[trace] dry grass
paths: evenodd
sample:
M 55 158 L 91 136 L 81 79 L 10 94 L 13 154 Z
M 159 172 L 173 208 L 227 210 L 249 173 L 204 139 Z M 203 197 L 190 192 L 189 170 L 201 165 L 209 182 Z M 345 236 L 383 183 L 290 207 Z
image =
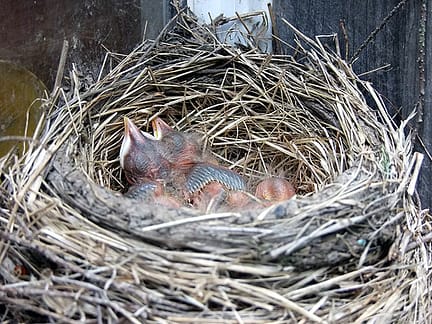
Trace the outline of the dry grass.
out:
M 157 40 L 144 42 L 126 56 L 108 53 L 98 80 L 87 87 L 73 70 L 70 90 L 58 90 L 48 102 L 39 127 L 24 157 L 9 155 L 0 160 L 1 182 L 0 219 L 1 235 L 0 299 L 5 306 L 4 319 L 34 320 L 36 315 L 45 320 L 68 322 L 120 321 L 160 323 L 379 322 L 425 322 L 431 319 L 430 276 L 430 215 L 416 208 L 411 196 L 422 157 L 411 152 L 411 142 L 402 125 L 395 125 L 388 115 L 380 97 L 369 84 L 360 80 L 343 60 L 325 50 L 319 42 L 307 38 L 292 27 L 298 37 L 295 56 L 267 56 L 252 48 L 240 49 L 221 44 L 208 27 L 199 25 L 189 16 L 181 13 Z M 157 114 L 181 131 L 198 132 L 219 161 L 242 174 L 253 188 L 257 181 L 270 174 L 287 177 L 298 187 L 296 198 L 262 211 L 229 212 L 204 215 L 190 209 L 170 210 L 138 203 L 121 195 L 125 183 L 118 158 L 123 129 L 122 118 L 128 116 L 144 129 Z M 375 109 L 368 107 L 364 94 L 370 97 Z

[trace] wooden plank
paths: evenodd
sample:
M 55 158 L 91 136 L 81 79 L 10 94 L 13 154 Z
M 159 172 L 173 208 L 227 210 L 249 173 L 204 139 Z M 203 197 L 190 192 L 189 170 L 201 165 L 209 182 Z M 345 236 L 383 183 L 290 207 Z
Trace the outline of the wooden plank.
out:
M 432 191 L 431 187 L 432 175 L 432 165 L 431 161 L 432 145 L 432 2 L 427 0 L 427 13 L 425 36 L 425 84 L 424 101 L 422 121 L 423 121 L 420 125 L 419 132 L 423 143 L 417 142 L 416 148 L 425 153 L 425 158 L 419 180 L 418 189 L 422 202 L 422 208 L 432 208 Z M 410 88 L 408 84 L 406 88 Z
M 277 19 L 277 27 L 282 39 L 292 40 L 292 34 L 279 18 L 283 17 L 293 24 L 297 28 L 309 36 L 337 34 L 341 49 L 341 53 L 343 57 L 351 58 L 354 53 L 394 7 L 398 4 L 399 0 L 347 1 L 310 0 L 302 1 L 291 1 L 275 0 L 274 6 Z M 415 100 L 402 95 L 399 90 L 406 73 L 406 64 L 412 65 L 412 61 L 406 62 L 406 44 L 410 52 L 416 45 L 415 37 L 407 39 L 407 29 L 413 28 L 414 20 L 419 17 L 410 3 L 389 20 L 387 25 L 378 33 L 376 37 L 360 54 L 357 60 L 353 63 L 353 67 L 357 74 L 363 74 L 387 66 L 389 67 L 364 76 L 363 79 L 371 81 L 378 90 L 388 99 L 393 111 L 398 111 L 401 106 L 413 107 Z M 344 24 L 348 41 L 348 56 L 345 52 L 345 45 L 344 34 L 341 28 L 341 21 Z M 408 21 L 408 24 L 400 24 L 400 21 Z M 412 54 L 408 59 L 415 59 Z
M 353 70 L 365 80 L 372 82 L 374 86 L 386 99 L 386 104 L 396 121 L 407 117 L 414 109 L 418 103 L 419 93 L 418 53 L 420 9 L 421 1 L 407 1 L 387 22 L 385 26 L 379 31 L 373 41 L 368 44 L 353 64 Z M 399 4 L 401 0 L 374 0 L 362 1 L 350 0 L 346 1 L 310 0 L 299 1 L 291 0 L 274 0 L 274 11 L 276 15 L 276 23 L 279 35 L 282 39 L 292 42 L 293 35 L 287 26 L 280 19 L 284 18 L 308 36 L 337 34 L 341 49 L 341 54 L 349 59 L 353 54 L 391 11 Z M 427 0 L 429 18 L 427 22 L 426 38 L 426 85 L 423 123 L 419 126 L 419 133 L 427 149 L 432 153 L 432 118 L 431 114 L 432 104 L 432 69 L 428 68 L 432 65 L 432 2 Z M 426 156 L 419 180 L 418 189 L 423 207 L 432 207 L 432 192 L 429 188 L 429 179 L 432 179 L 432 171 L 430 158 Z M 344 33 L 341 27 L 342 20 L 345 28 L 349 46 L 348 55 L 346 55 Z M 422 145 L 418 141 L 415 149 L 424 152 Z M 363 74 L 384 66 L 388 67 L 369 74 Z M 415 127 L 415 122 L 410 124 Z
M 85 74 L 90 73 L 95 74 L 105 53 L 102 45 L 115 52 L 127 53 L 141 40 L 140 0 L 121 1 L 111 0 L 85 0 L 81 1 L 47 0 L 30 1 L 26 0 L 1 0 L 0 5 L 0 59 L 10 60 L 22 65 L 33 72 L 46 84 L 49 89 L 53 86 L 62 47 L 64 38 L 69 41 L 69 53 L 66 68 L 70 68 L 72 63 L 76 63 Z

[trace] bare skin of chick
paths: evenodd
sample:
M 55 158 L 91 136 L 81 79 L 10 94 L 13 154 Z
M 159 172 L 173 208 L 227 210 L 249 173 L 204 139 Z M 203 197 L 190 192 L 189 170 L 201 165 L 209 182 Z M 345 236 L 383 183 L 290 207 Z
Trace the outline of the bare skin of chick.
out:
M 255 195 L 258 198 L 263 200 L 267 206 L 271 204 L 291 199 L 296 193 L 294 186 L 288 181 L 282 178 L 269 178 L 265 179 L 258 184 L 256 188 Z
M 190 196 L 190 200 L 194 208 L 195 208 L 207 213 L 212 212 L 237 211 L 241 211 L 255 209 L 265 207 L 262 203 L 251 195 L 245 192 L 227 189 L 223 184 L 213 181 L 204 186 L 201 190 L 195 192 Z

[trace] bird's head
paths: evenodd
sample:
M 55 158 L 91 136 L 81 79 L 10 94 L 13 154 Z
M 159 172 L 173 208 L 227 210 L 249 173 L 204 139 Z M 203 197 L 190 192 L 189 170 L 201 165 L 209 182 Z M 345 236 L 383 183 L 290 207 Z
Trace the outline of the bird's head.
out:
M 158 147 L 162 155 L 165 158 L 172 163 L 173 167 L 179 170 L 188 169 L 195 163 L 199 162 L 202 159 L 203 153 L 202 145 L 198 139 L 196 134 L 176 131 L 160 118 L 158 117 L 152 120 L 152 126 L 155 139 L 159 141 L 160 145 Z
M 155 117 L 152 121 L 153 134 L 155 138 L 155 139 L 159 140 L 163 139 L 166 135 L 171 134 L 176 131 L 171 127 L 164 121 L 159 117 Z
M 156 141 L 155 137 L 147 132 L 143 132 L 128 118 L 124 116 L 124 137 L 121 145 L 120 152 L 120 164 L 122 168 L 127 168 L 128 160 L 132 157 L 138 155 L 142 155 L 144 149 L 151 150 L 154 148 L 154 141 Z
M 129 118 L 125 117 L 124 120 L 124 136 L 120 150 L 120 164 L 125 173 L 127 179 L 129 183 L 133 184 L 143 179 L 148 179 L 155 180 L 158 176 L 158 168 L 161 162 L 161 157 L 156 148 L 157 142 L 156 138 L 151 134 L 141 131 Z

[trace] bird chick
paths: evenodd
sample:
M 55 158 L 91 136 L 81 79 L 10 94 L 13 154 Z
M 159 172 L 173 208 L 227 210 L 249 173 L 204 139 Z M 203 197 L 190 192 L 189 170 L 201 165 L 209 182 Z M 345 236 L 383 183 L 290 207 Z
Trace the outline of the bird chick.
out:
M 140 200 L 149 200 L 153 198 L 154 196 L 158 196 L 162 195 L 164 191 L 162 186 L 159 182 L 153 181 L 149 181 L 141 183 L 130 186 L 128 190 L 124 195 L 129 198 Z
M 152 125 L 154 136 L 159 142 L 158 148 L 161 155 L 171 163 L 172 167 L 179 171 L 187 171 L 196 163 L 203 161 L 204 154 L 202 146 L 195 133 L 194 134 L 176 131 L 161 119 L 158 117 L 152 120 Z
M 136 125 L 125 117 L 125 133 L 120 152 L 120 163 L 125 173 L 128 182 L 132 185 L 127 194 L 132 197 L 175 207 L 180 206 L 179 199 L 185 199 L 198 209 L 208 211 L 219 209 L 231 210 L 246 207 L 254 208 L 262 205 L 245 193 L 246 183 L 240 175 L 230 169 L 220 166 L 205 154 L 201 144 L 194 134 L 189 134 L 182 132 L 176 131 L 164 122 L 161 118 L 157 117 L 152 121 L 153 135 L 140 131 Z M 171 196 L 166 194 L 163 188 L 167 188 L 174 192 Z M 165 187 L 161 187 L 162 182 Z
M 168 162 L 159 152 L 158 147 L 157 149 L 158 142 L 155 137 L 148 133 L 140 131 L 138 127 L 129 119 L 125 116 L 124 121 L 125 130 L 124 136 L 120 150 L 120 164 L 125 173 L 126 178 L 129 183 L 133 185 L 148 181 L 149 180 L 155 180 L 164 178 L 168 171 Z
M 269 178 L 263 180 L 257 185 L 255 193 L 256 197 L 263 200 L 267 205 L 274 203 L 283 201 L 287 200 L 291 198 L 296 194 L 295 189 L 292 184 L 288 181 L 282 178 Z
M 187 175 L 186 184 L 185 184 L 187 192 L 192 193 L 200 190 L 206 185 L 211 182 L 217 182 L 221 184 L 229 190 L 240 191 L 245 191 L 246 187 L 246 184 L 244 180 L 240 175 L 233 171 L 227 168 L 220 166 L 208 163 L 196 163 L 190 170 Z

